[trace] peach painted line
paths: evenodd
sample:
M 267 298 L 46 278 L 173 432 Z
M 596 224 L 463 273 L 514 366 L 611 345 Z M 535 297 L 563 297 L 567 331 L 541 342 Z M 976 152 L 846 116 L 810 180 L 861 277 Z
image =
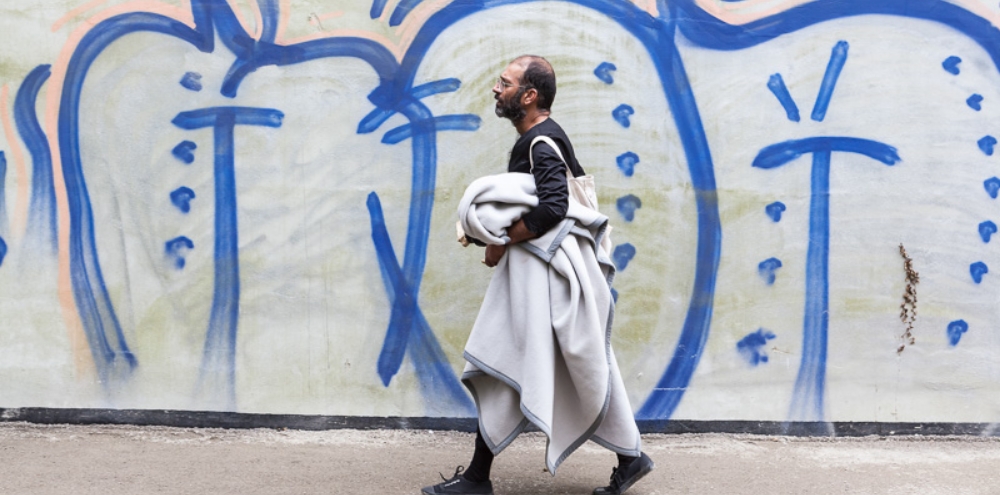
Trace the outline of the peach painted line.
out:
M 285 37 L 286 31 L 291 15 L 291 0 L 281 0 L 279 4 L 280 19 L 278 28 L 274 42 L 278 43 L 278 40 L 283 40 Z
M 56 32 L 64 26 L 68 22 L 84 12 L 92 9 L 106 2 L 108 0 L 94 0 L 86 4 L 71 10 L 65 15 L 54 23 L 51 28 L 51 32 Z
M 451 0 L 435 0 L 433 1 L 419 4 L 407 17 L 401 25 L 397 27 L 396 32 L 399 39 L 402 54 L 406 51 L 429 18 L 448 5 L 453 1 Z
M 321 15 L 318 16 L 318 20 L 321 21 L 339 17 L 343 16 L 346 13 L 343 11 L 333 11 L 335 12 L 331 12 Z
M 82 39 L 92 27 L 114 16 L 131 12 L 148 12 L 160 14 L 183 23 L 193 28 L 194 22 L 189 3 L 185 2 L 187 9 L 172 6 L 150 0 L 139 0 L 108 8 L 87 19 L 71 33 L 52 68 L 52 74 L 49 80 L 46 95 L 45 127 L 52 155 L 53 177 L 57 207 L 59 253 L 58 297 L 74 356 L 78 380 L 86 377 L 92 378 L 97 375 L 74 298 L 70 276 L 69 238 L 70 234 L 68 202 L 58 137 L 59 104 L 70 59 Z
M 16 198 L 11 225 L 12 236 L 16 239 L 22 238 L 25 234 L 28 204 L 28 174 L 24 154 L 19 139 L 15 133 L 8 104 L 9 98 L 9 87 L 5 84 L 0 91 L 0 117 L 6 139 L 10 146 L 13 160 L 15 165 L 17 180 Z

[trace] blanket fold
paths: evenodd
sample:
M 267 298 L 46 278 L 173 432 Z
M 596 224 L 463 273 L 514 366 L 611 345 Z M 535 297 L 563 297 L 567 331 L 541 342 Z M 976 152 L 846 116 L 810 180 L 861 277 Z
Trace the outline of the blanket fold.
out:
M 496 268 L 464 351 L 467 364 L 462 379 L 476 400 L 482 436 L 494 453 L 499 453 L 531 422 L 547 435 L 546 465 L 553 476 L 560 463 L 588 438 L 621 454 L 637 456 L 640 450 L 639 434 L 610 342 L 614 305 L 610 291 L 615 269 L 601 242 L 608 229 L 608 218 L 570 199 L 566 218 L 543 236 L 510 246 Z M 531 174 L 510 173 L 480 178 L 469 186 L 459 205 L 460 222 L 467 233 L 490 244 L 509 244 L 506 229 L 538 203 Z

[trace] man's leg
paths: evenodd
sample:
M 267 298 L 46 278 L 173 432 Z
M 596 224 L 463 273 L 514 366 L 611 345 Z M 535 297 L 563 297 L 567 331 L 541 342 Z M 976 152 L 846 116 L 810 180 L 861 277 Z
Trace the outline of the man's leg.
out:
M 493 495 L 492 484 L 489 480 L 494 456 L 482 436 L 481 432 L 477 428 L 477 434 L 475 442 L 475 450 L 468 469 L 464 471 L 460 465 L 452 478 L 446 479 L 442 476 L 443 482 L 436 485 L 423 488 L 422 493 L 426 495 Z

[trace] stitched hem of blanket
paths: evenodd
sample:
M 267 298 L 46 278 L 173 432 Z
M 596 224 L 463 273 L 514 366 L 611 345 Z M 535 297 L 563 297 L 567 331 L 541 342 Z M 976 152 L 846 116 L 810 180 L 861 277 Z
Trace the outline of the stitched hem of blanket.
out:
M 527 416 L 519 423 L 511 434 L 498 444 L 495 444 L 489 436 L 481 433 L 486 431 L 482 421 L 482 417 L 478 417 L 477 422 L 481 437 L 494 455 L 498 455 L 503 450 L 518 436 L 522 433 L 529 423 Z M 463 373 L 461 379 L 463 383 L 469 390 L 472 395 L 478 412 L 480 406 L 479 397 L 474 387 L 468 379 L 485 376 L 491 376 L 486 373 L 481 371 Z
M 615 445 L 596 435 L 593 435 L 590 439 L 599 445 L 618 454 L 633 457 L 638 457 L 641 453 L 641 444 L 631 449 Z
M 518 383 L 501 372 L 484 364 L 466 351 L 464 355 L 465 359 L 478 368 L 480 372 L 467 372 L 463 374 L 461 379 L 472 392 L 479 411 L 479 401 L 473 385 L 466 379 L 486 375 L 499 380 L 515 390 L 520 397 L 522 390 Z M 512 433 L 497 445 L 497 450 L 492 453 L 496 455 L 505 448 L 521 433 L 527 425 L 526 421 L 529 420 L 537 426 L 547 437 L 551 436 L 551 428 L 533 413 L 519 400 L 520 409 L 525 419 Z M 490 441 L 484 434 L 484 439 L 489 445 Z M 490 446 L 493 451 L 493 446 Z
M 545 249 L 539 247 L 530 242 L 521 243 L 521 246 L 544 261 L 546 263 L 550 263 L 555 252 L 572 229 L 574 221 L 570 220 L 563 220 L 560 230 L 555 237 L 552 243 Z

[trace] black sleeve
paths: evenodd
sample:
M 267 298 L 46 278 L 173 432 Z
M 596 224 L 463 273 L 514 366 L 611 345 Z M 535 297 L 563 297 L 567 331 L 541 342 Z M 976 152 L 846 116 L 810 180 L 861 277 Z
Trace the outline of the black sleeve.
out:
M 537 196 L 539 200 L 539 205 L 522 217 L 528 230 L 537 235 L 542 235 L 565 218 L 568 206 L 568 191 L 566 173 L 566 166 L 556 153 L 547 143 L 538 142 L 531 151 L 534 162 L 532 173 L 535 179 Z

